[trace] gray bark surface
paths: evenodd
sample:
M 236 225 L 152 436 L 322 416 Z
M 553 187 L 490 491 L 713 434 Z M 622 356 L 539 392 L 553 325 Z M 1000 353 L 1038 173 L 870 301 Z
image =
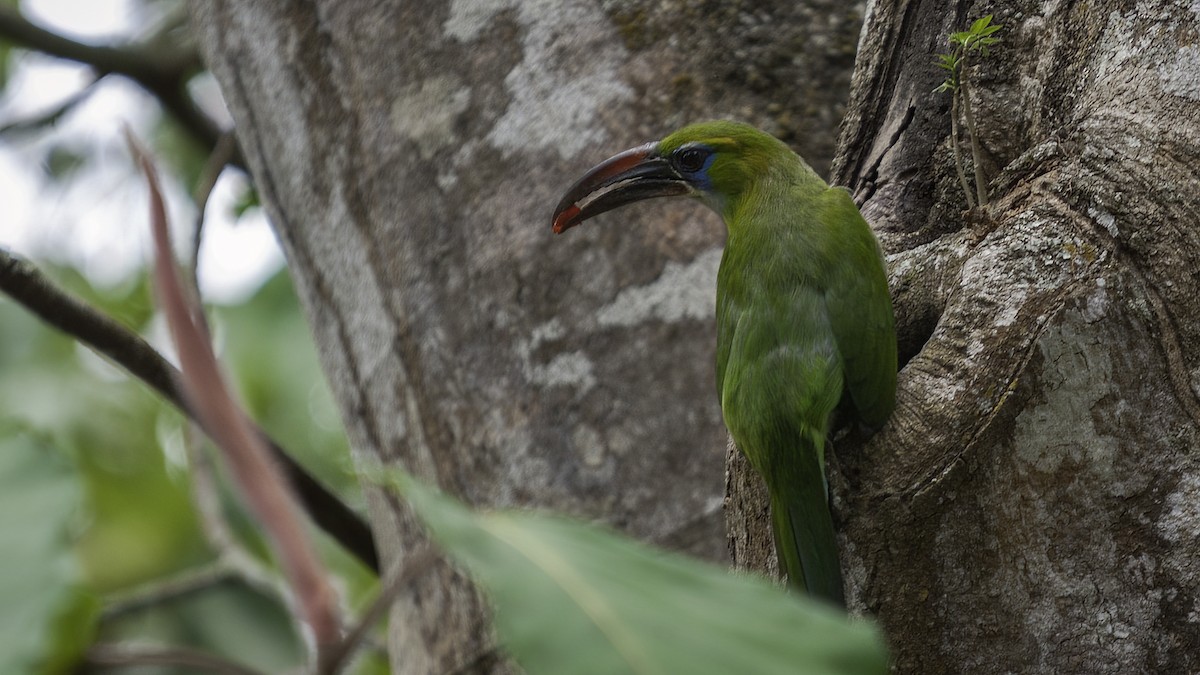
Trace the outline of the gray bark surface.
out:
M 852 188 L 888 252 L 902 356 L 897 412 L 879 435 L 836 440 L 833 485 L 849 594 L 858 609 L 877 617 L 888 634 L 899 673 L 1173 673 L 1200 672 L 1200 301 L 1200 7 L 1193 2 L 1019 2 L 999 4 L 877 1 L 868 14 L 833 180 Z M 967 73 L 993 199 L 989 209 L 966 218 L 949 148 L 949 96 L 930 94 L 945 74 L 930 65 L 948 33 L 994 10 L 1004 43 Z M 744 482 L 730 481 L 744 518 L 733 542 L 741 565 L 766 567 L 770 540 Z
M 364 0 L 270 3 L 253 0 L 199 0 L 192 4 L 197 33 L 237 125 L 243 152 L 285 252 L 358 459 L 364 468 L 394 463 L 476 505 L 546 507 L 604 521 L 635 535 L 712 559 L 725 559 L 720 504 L 725 436 L 713 389 L 713 297 L 723 229 L 716 217 L 682 203 L 625 209 L 556 239 L 550 234 L 549 212 L 576 175 L 610 154 L 700 119 L 736 116 L 792 141 L 820 170 L 829 167 L 861 20 L 856 10 L 834 2 L 690 3 L 481 0 L 387 3 Z M 392 613 L 391 654 L 395 673 L 467 673 L 505 670 L 492 649 L 482 603 L 470 585 L 447 567 L 426 574 Z M 386 567 L 402 561 L 421 541 L 420 529 L 401 503 L 373 491 L 371 519 Z

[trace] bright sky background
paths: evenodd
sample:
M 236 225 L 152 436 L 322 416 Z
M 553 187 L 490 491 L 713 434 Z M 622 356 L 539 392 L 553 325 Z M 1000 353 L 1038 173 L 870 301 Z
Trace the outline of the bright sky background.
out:
M 97 86 L 89 98 L 49 132 L 0 138 L 0 246 L 27 257 L 72 264 L 100 286 L 121 284 L 144 265 L 150 248 L 146 189 L 127 154 L 120 130 L 126 122 L 144 139 L 150 136 L 157 113 L 152 98 L 125 80 L 112 75 Z M 238 302 L 252 292 L 283 264 L 283 257 L 261 211 L 254 209 L 235 222 L 231 209 L 246 180 L 234 170 L 226 170 L 213 192 L 207 208 L 200 271 L 201 290 L 207 302 Z M 129 35 L 147 23 L 138 13 L 146 10 L 142 4 L 125 0 L 25 0 L 20 7 L 30 20 L 84 42 L 100 44 Z M 0 97 L 0 125 L 33 117 L 57 106 L 89 82 L 88 67 L 43 56 L 29 55 L 16 60 L 5 96 Z M 178 251 L 186 251 L 196 212 L 178 180 L 163 181 Z M 49 149 L 59 144 L 93 158 L 61 183 L 49 177 L 42 166 Z M 213 81 L 200 86 L 210 112 L 229 122 Z

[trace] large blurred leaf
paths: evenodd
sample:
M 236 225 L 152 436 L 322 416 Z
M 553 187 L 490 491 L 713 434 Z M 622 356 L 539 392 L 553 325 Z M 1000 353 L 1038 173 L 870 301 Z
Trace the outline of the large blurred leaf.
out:
M 574 675 L 652 674 L 859 675 L 887 672 L 887 656 L 879 635 L 872 626 L 786 592 L 757 578 L 733 575 L 717 567 L 653 549 L 600 528 L 550 516 L 512 512 L 475 513 L 402 474 L 392 480 L 451 558 L 464 565 L 493 598 L 495 625 L 512 656 L 531 674 Z
M 58 452 L 9 426 L 0 430 L 0 539 L 5 547 L 0 559 L 0 673 L 66 673 L 91 639 L 96 612 L 94 598 L 81 586 L 81 573 L 73 554 L 68 530 L 81 502 L 81 485 L 76 474 Z

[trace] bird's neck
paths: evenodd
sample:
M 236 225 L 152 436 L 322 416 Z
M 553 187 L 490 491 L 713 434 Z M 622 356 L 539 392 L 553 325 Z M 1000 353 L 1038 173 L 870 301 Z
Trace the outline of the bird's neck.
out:
M 726 200 L 721 214 L 728 231 L 727 247 L 758 249 L 783 249 L 798 253 L 806 248 L 804 241 L 808 236 L 809 225 L 814 219 L 811 213 L 818 198 L 829 186 L 794 153 L 786 161 L 774 162 L 770 169 L 752 180 L 737 197 Z
M 782 209 L 793 209 L 812 199 L 828 186 L 799 156 L 790 153 L 768 164 L 766 170 L 748 180 L 738 194 L 722 200 L 718 211 L 727 225 L 731 236 L 741 230 L 750 230 L 756 227 L 772 227 L 778 220 L 776 212 Z

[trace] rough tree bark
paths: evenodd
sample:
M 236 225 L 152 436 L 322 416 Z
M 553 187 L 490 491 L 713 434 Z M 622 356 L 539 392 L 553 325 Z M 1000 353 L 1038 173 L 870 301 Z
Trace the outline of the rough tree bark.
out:
M 893 0 L 873 3 L 866 24 L 833 180 L 852 188 L 889 253 L 903 359 L 897 413 L 880 435 L 837 442 L 836 499 L 851 595 L 859 608 L 879 618 L 890 638 L 899 672 L 1131 673 L 1200 671 L 1200 432 L 1200 5 L 1189 1 L 979 3 Z M 994 200 L 990 208 L 966 218 L 949 151 L 948 96 L 930 94 L 944 74 L 929 65 L 948 32 L 993 11 L 1005 42 L 967 74 Z M 731 481 L 731 503 L 740 507 L 736 547 L 741 565 L 767 566 L 770 539 L 758 517 L 759 500 L 745 482 Z
M 549 213 L 574 174 L 616 150 L 657 137 L 686 122 L 715 117 L 741 117 L 791 141 L 820 169 L 829 165 L 858 35 L 858 11 L 833 0 L 693 3 L 483 0 L 382 2 L 363 0 L 269 3 L 252 0 L 199 0 L 192 4 L 199 39 L 237 124 L 241 146 L 285 251 L 358 460 L 366 467 L 396 463 L 478 505 L 539 505 L 608 521 L 628 532 L 714 559 L 725 558 L 720 512 L 724 434 L 713 390 L 713 295 L 723 229 L 716 218 L 680 204 L 624 211 L 555 240 L 549 232 Z M 391 656 L 395 673 L 465 673 L 503 670 L 490 647 L 482 606 L 469 584 L 445 568 L 424 577 L 393 613 Z M 371 516 L 385 566 L 401 562 L 422 536 L 402 505 L 375 492 Z

